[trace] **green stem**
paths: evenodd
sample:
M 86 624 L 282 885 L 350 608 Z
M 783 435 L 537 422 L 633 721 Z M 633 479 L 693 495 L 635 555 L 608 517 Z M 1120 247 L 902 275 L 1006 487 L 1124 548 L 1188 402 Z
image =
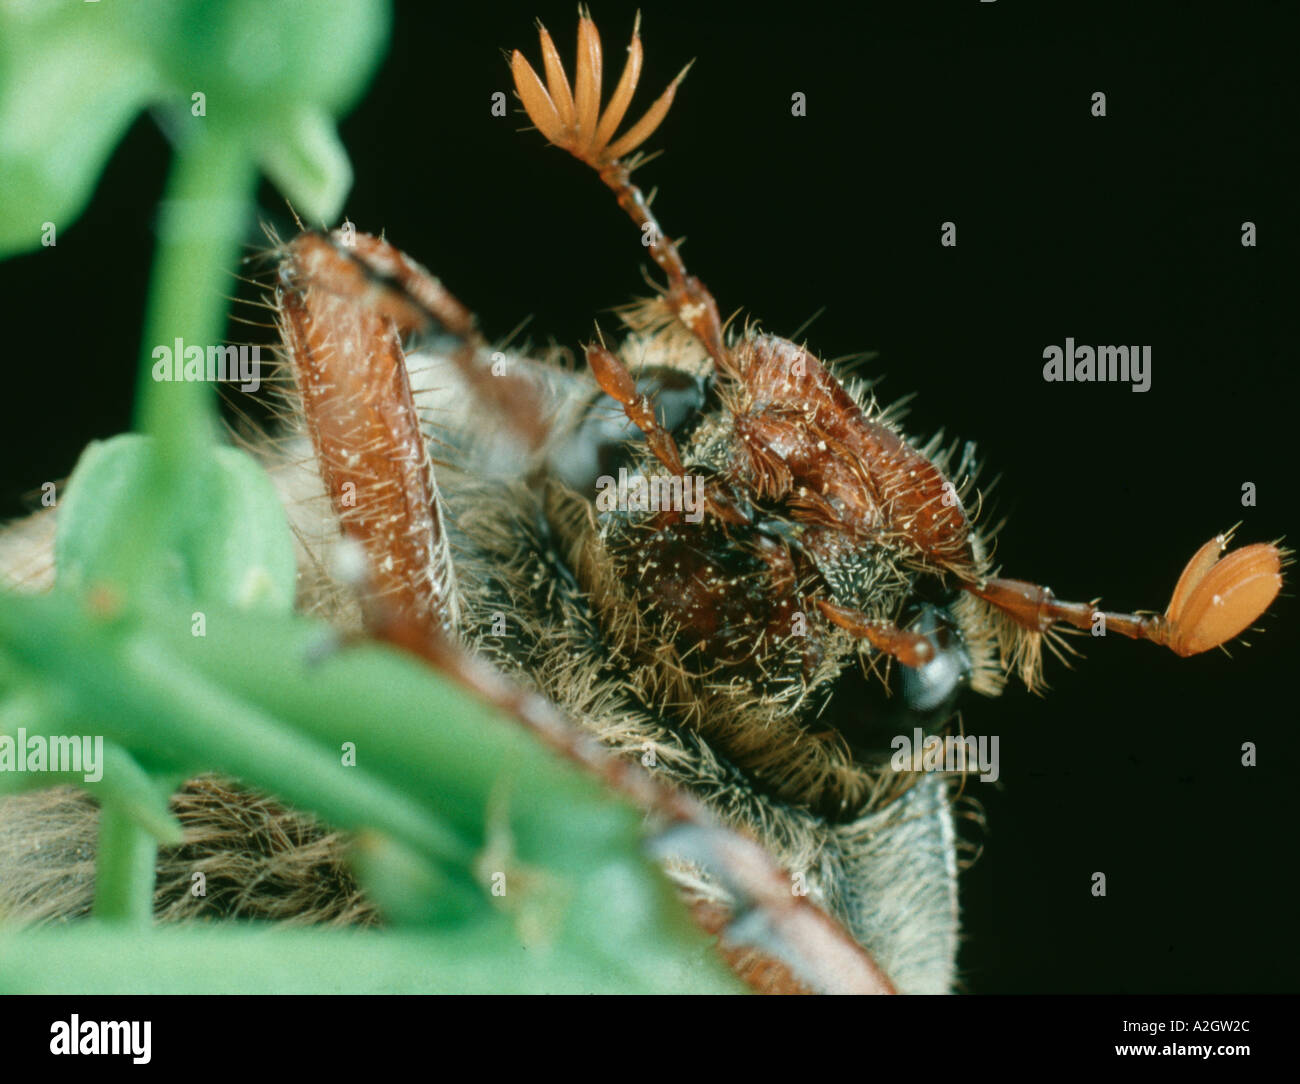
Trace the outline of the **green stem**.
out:
M 159 242 L 153 270 L 139 376 L 136 429 L 153 436 L 167 470 L 182 473 L 213 444 L 212 385 L 204 382 L 161 382 L 153 379 L 155 347 L 172 347 L 178 337 L 188 346 L 218 345 L 224 337 L 227 298 L 236 284 L 231 271 L 236 266 L 255 190 L 256 166 L 241 138 L 212 125 L 178 148 L 160 214 Z
M 153 267 L 137 394 L 136 428 L 155 439 L 151 474 L 120 540 L 127 553 L 123 587 L 140 589 L 156 574 L 156 560 L 194 520 L 208 492 L 194 480 L 204 474 L 215 443 L 214 388 L 206 382 L 166 382 L 154 380 L 155 347 L 174 347 L 176 340 L 204 349 L 219 344 L 224 336 L 227 303 L 257 177 L 255 163 L 240 137 L 214 124 L 204 126 L 177 149 L 160 216 L 159 241 Z M 151 920 L 157 841 L 111 802 L 102 808 L 94 907 L 96 917 L 145 924 Z
M 102 808 L 101 813 L 93 915 L 100 919 L 146 925 L 151 921 L 155 878 L 156 840 L 124 812 L 111 803 Z
M 255 161 L 241 137 L 212 124 L 201 129 L 177 149 L 160 214 L 159 239 L 152 273 L 137 389 L 135 429 L 154 438 L 153 471 L 122 544 L 132 552 L 127 587 L 137 587 L 149 582 L 158 558 L 201 512 L 206 486 L 196 483 L 206 471 L 215 440 L 214 386 L 204 381 L 155 381 L 156 349 L 163 346 L 173 350 L 178 339 L 187 347 L 200 346 L 204 352 L 223 341 L 227 305 L 255 191 L 257 172 Z

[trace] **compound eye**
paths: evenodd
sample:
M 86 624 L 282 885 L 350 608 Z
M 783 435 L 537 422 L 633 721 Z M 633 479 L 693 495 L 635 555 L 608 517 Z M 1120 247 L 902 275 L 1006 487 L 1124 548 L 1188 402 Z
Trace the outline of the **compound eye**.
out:
M 970 658 L 960 634 L 944 611 L 930 604 L 921 604 L 916 616 L 907 627 L 911 631 L 925 635 L 934 649 L 933 657 L 921 667 L 898 667 L 900 692 L 904 703 L 910 711 L 923 715 L 931 715 L 945 711 L 970 680 L 972 667 Z
M 617 403 L 607 395 L 600 394 L 592 400 L 571 437 L 556 450 L 550 465 L 553 471 L 576 492 L 588 494 L 594 490 L 599 476 L 617 474 L 618 467 L 629 464 L 628 443 L 644 440 L 623 414 Z M 649 395 L 666 430 L 680 439 L 699 417 L 705 406 L 707 390 L 703 380 L 677 370 L 655 368 L 641 371 L 636 382 L 638 394 Z
M 839 678 L 827 712 L 819 717 L 839 731 L 859 757 L 877 760 L 899 735 L 910 735 L 915 727 L 932 734 L 948 721 L 957 698 L 969 683 L 972 669 L 969 653 L 954 622 L 944 607 L 925 602 L 913 603 L 907 629 L 925 636 L 934 650 L 933 658 L 920 667 L 906 667 L 895 662 L 890 668 L 890 695 L 883 697 L 876 674 L 866 674 L 861 667 L 849 667 Z

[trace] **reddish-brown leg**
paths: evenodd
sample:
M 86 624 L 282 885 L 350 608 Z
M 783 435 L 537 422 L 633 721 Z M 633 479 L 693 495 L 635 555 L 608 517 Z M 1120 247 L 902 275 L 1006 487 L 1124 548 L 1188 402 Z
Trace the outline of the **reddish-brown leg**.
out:
M 431 273 L 386 241 L 364 233 L 334 231 L 330 234 L 305 233 L 289 247 L 300 246 L 313 237 L 312 290 L 345 303 L 364 307 L 373 317 L 390 319 L 400 339 L 416 333 L 445 332 L 456 339 L 458 345 L 448 355 L 473 395 L 532 451 L 542 443 L 548 431 L 537 387 L 525 377 L 513 372 L 494 373 L 488 350 L 472 313 Z

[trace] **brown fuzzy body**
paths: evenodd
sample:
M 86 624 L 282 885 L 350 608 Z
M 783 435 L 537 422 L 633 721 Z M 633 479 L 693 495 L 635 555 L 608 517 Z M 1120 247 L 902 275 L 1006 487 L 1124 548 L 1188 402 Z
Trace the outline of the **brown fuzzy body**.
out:
M 731 675 L 701 672 L 690 653 L 683 657 L 668 626 L 630 590 L 625 568 L 610 556 L 628 522 L 595 513 L 592 503 L 561 480 L 559 462 L 600 393 L 585 377 L 512 358 L 538 389 L 555 424 L 544 448 L 501 472 L 502 457 L 471 414 L 450 413 L 463 392 L 445 358 L 411 359 L 412 370 L 418 404 L 440 446 L 439 494 L 452 562 L 461 641 L 524 686 L 535 689 L 612 749 L 648 766 L 658 778 L 701 797 L 725 822 L 751 832 L 784 869 L 801 874 L 810 897 L 839 918 L 903 990 L 938 992 L 952 987 L 957 935 L 957 848 L 946 777 L 898 776 L 885 765 L 861 763 L 837 735 L 814 721 L 841 669 L 861 666 L 859 643 L 834 627 L 823 630 L 831 649 L 809 681 L 800 651 L 776 653 L 790 668 L 784 691 L 742 669 Z M 256 919 L 325 924 L 375 921 L 346 868 L 344 840 L 306 816 L 233 784 L 206 778 L 188 783 L 172 800 L 187 842 L 161 851 L 155 915 L 162 920 Z M 58 921 L 87 914 L 92 901 L 97 810 L 80 792 L 60 789 L 7 799 L 0 806 L 0 906 L 16 921 Z M 260 446 L 302 542 L 298 606 L 347 630 L 359 624 L 353 592 L 327 574 L 340 535 L 313 458 L 294 461 L 283 438 Z M 700 361 L 672 331 L 628 340 L 638 368 L 690 368 Z M 730 908 L 729 894 L 690 861 L 669 859 L 669 872 L 697 906 Z M 207 876 L 207 897 L 189 893 L 195 871 Z M 818 807 L 834 793 L 835 817 Z M 906 576 L 890 574 L 904 592 Z

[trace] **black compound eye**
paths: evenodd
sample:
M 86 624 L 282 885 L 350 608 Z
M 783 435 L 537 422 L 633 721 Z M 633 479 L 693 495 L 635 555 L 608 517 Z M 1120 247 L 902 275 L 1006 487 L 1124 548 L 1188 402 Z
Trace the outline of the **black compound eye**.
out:
M 628 442 L 637 440 L 641 436 L 625 416 L 620 406 L 609 396 L 602 394 L 592 399 L 581 422 L 568 442 L 559 449 L 552 466 L 556 474 L 579 493 L 591 493 L 599 476 L 617 474 L 618 467 L 629 464 Z M 657 368 L 641 372 L 637 378 L 637 392 L 650 396 L 665 429 L 681 442 L 699 418 L 706 404 L 707 392 L 704 380 L 674 369 Z
M 934 658 L 922 667 L 911 668 L 894 663 L 889 668 L 890 695 L 885 696 L 875 675 L 864 675 L 860 666 L 847 667 L 838 680 L 827 709 L 818 719 L 836 728 L 855 751 L 867 758 L 878 757 L 898 734 L 910 735 L 916 727 L 933 734 L 949 720 L 955 703 L 970 680 L 972 669 L 969 653 L 955 624 L 945 608 L 926 602 L 916 602 L 904 616 L 906 627 L 927 637 L 935 650 Z
M 945 713 L 957 696 L 969 683 L 972 671 L 971 659 L 962 638 L 945 611 L 931 604 L 921 604 L 918 613 L 908 626 L 909 630 L 926 635 L 935 650 L 934 658 L 919 668 L 899 667 L 899 684 L 902 698 L 908 710 L 924 715 Z

